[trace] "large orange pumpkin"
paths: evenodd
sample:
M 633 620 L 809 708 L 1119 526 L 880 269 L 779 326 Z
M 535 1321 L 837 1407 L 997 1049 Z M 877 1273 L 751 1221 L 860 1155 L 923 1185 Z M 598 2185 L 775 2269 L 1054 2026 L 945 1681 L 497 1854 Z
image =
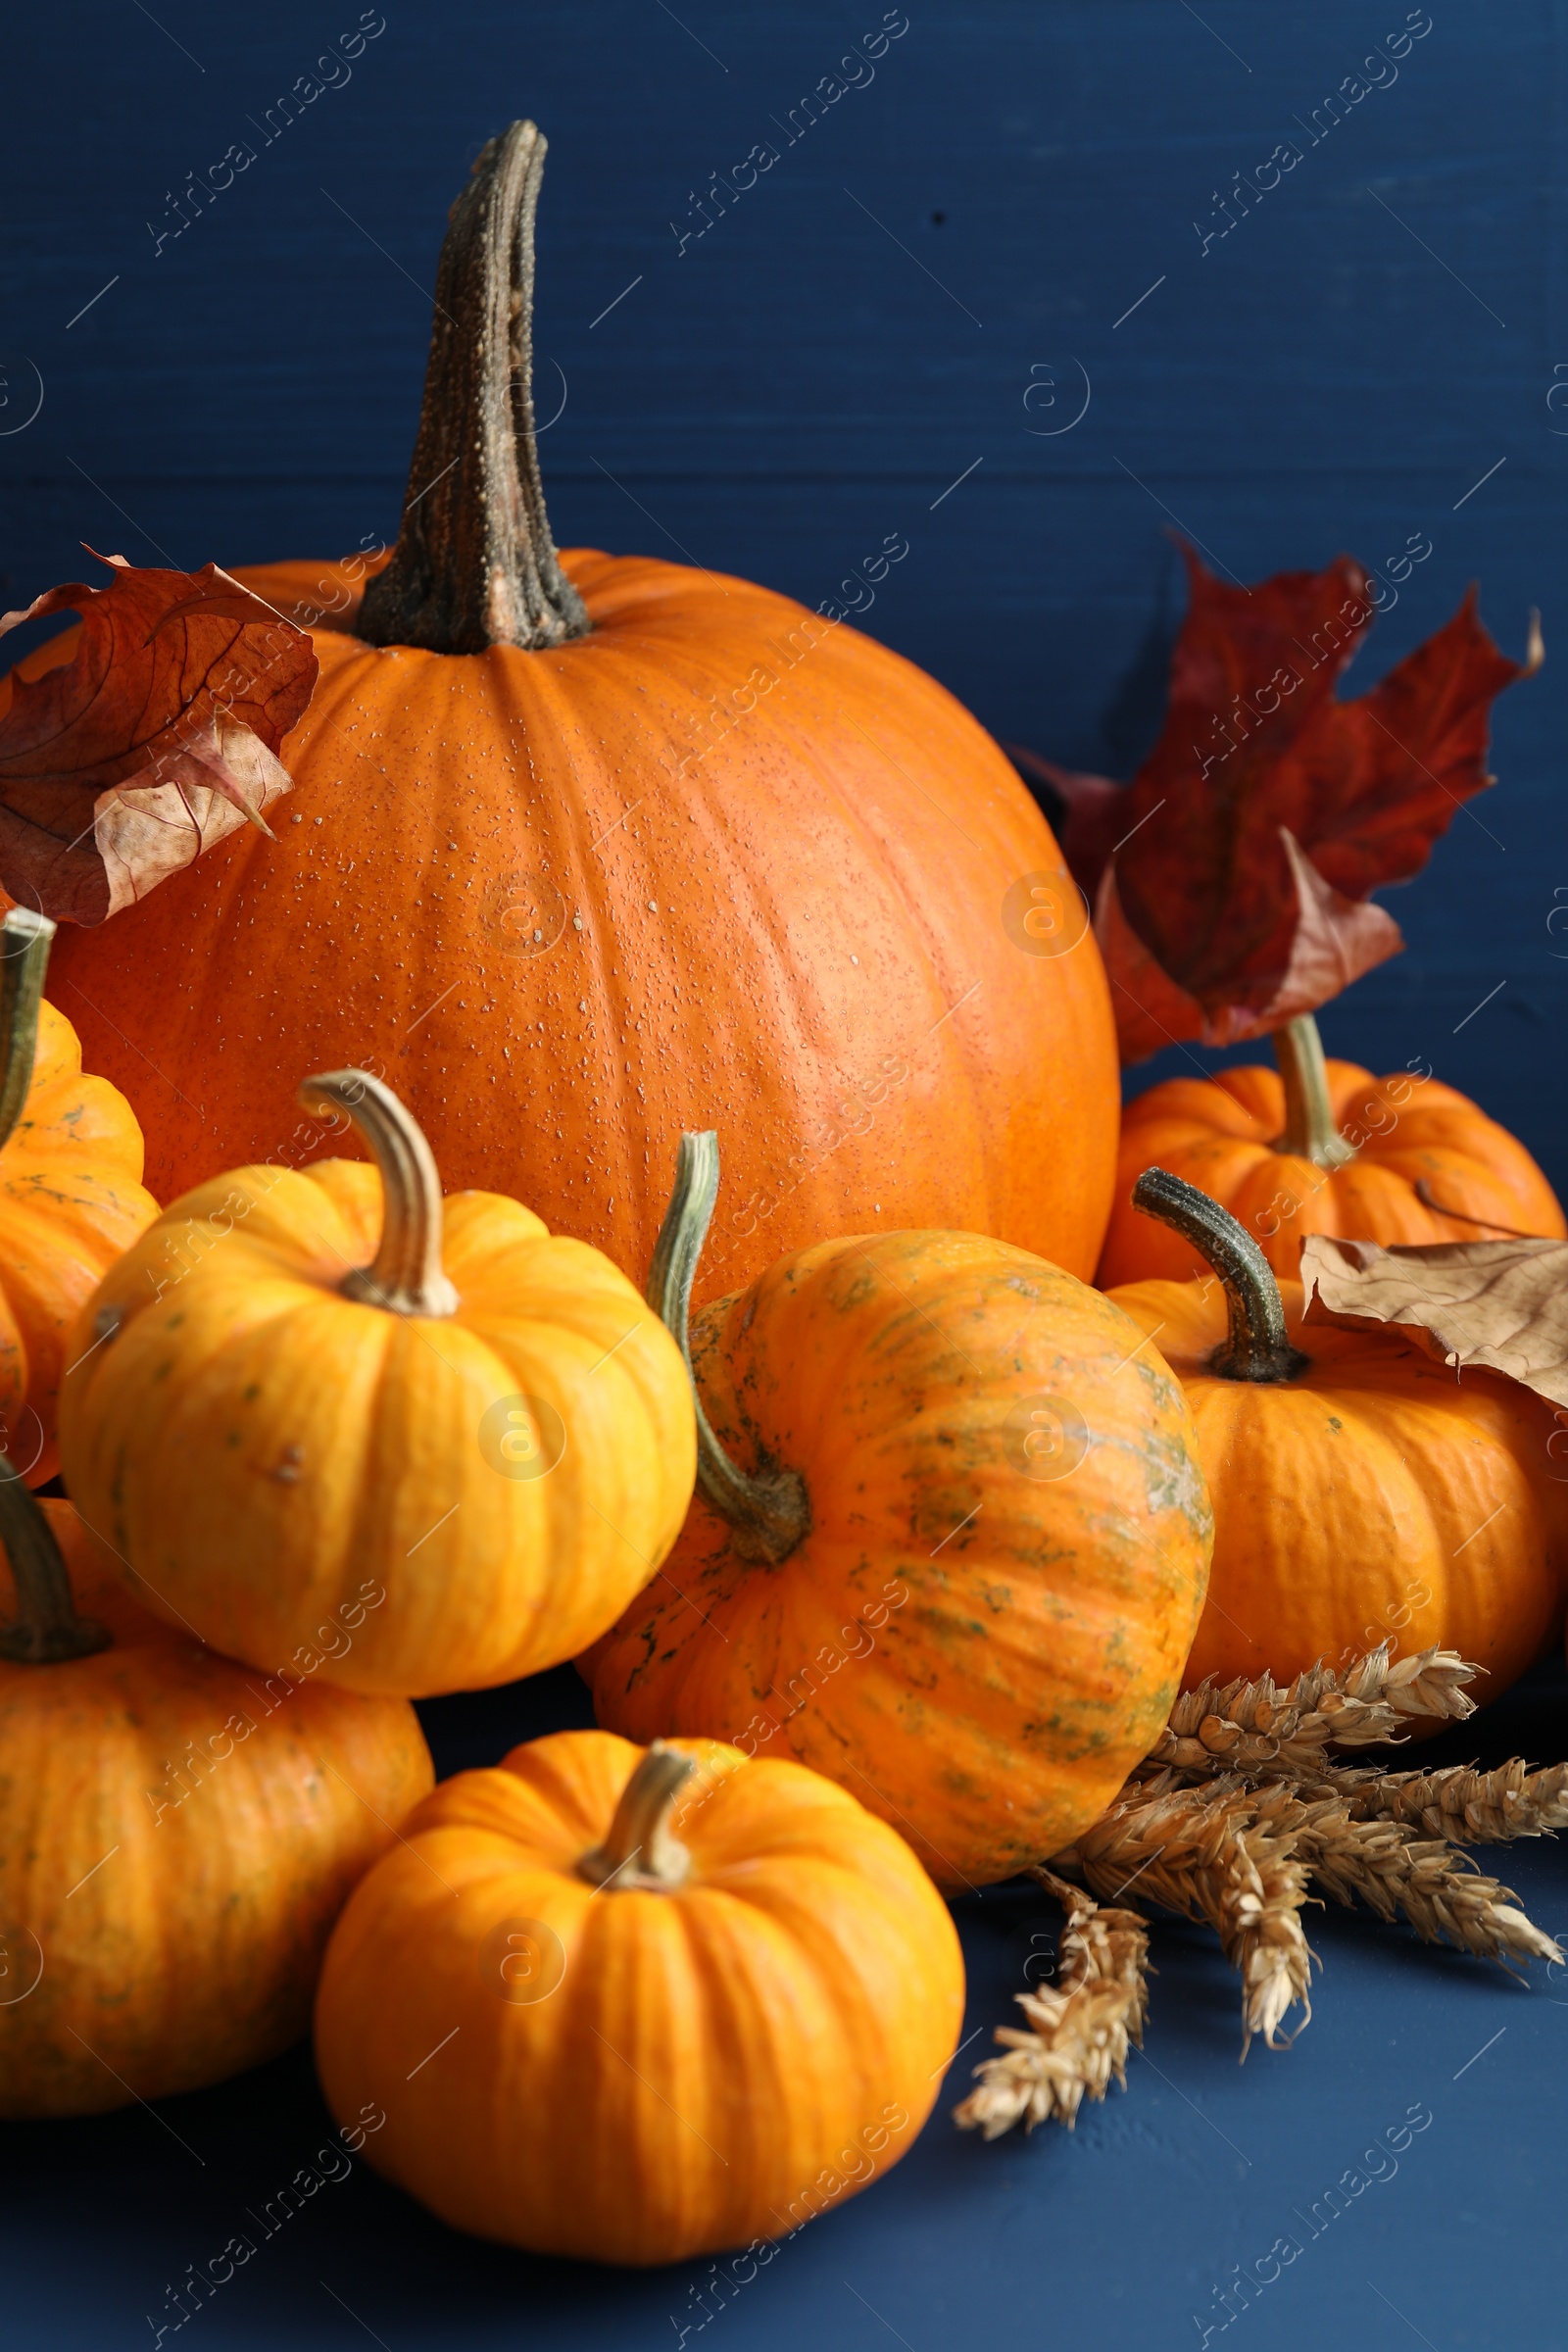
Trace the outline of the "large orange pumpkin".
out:
M 307 2030 L 321 1950 L 349 1891 L 395 1837 L 400 1819 L 432 1786 L 431 1762 L 413 1708 L 400 1699 L 362 1699 L 300 1675 L 262 1680 L 143 1611 L 122 1589 L 114 1556 L 64 1502 L 35 1503 L 0 1458 L 0 1527 L 16 1589 L 17 1616 L 0 1639 L 0 2116 L 38 2117 L 95 2113 L 201 2087 L 277 2054 Z
M 261 1668 L 309 1657 L 322 1677 L 360 1690 L 411 1696 L 496 1685 L 561 1662 L 599 1636 L 658 1567 L 677 1536 L 692 1490 L 696 1442 L 688 1379 L 672 1340 L 620 1271 L 583 1242 L 552 1236 L 525 1206 L 488 1192 L 443 1197 L 426 1140 L 394 1094 L 364 1072 L 345 1071 L 307 1081 L 300 1095 L 356 1122 L 378 1161 L 235 1170 L 177 1200 L 107 1276 L 84 1311 L 63 1407 L 62 1439 L 72 1494 L 121 1553 L 137 1595 L 217 1646 Z M 368 1577 L 386 1599 L 352 1644 L 322 1646 L 318 1631 Z
M 1416 1068 L 1377 1079 L 1358 1065 L 1325 1058 L 1314 1020 L 1307 1014 L 1274 1035 L 1280 1070 L 1248 1064 L 1221 1071 L 1211 1081 L 1179 1078 L 1160 1083 L 1128 1104 L 1123 1118 L 1115 1200 L 1097 1279 L 1105 1288 L 1147 1279 L 1182 1280 L 1204 1271 L 1200 1255 L 1179 1232 L 1138 1214 L 1130 1195 L 1142 1171 L 1159 1165 L 1222 1202 L 1256 1240 L 1277 1275 L 1297 1273 L 1302 1238 L 1315 1232 L 1393 1245 L 1474 1240 L 1514 1233 L 1564 1239 L 1568 1228 L 1549 1184 L 1525 1148 L 1466 1097 Z
M 947 1909 L 904 1841 L 835 1786 L 790 1762 L 754 1762 L 716 1741 L 660 1742 L 647 1752 L 603 1733 L 565 1733 L 514 1749 L 498 1769 L 466 1772 L 441 1785 L 407 1823 L 402 1843 L 359 1887 L 330 1944 L 317 2004 L 317 2059 L 329 2107 L 346 2123 L 373 2102 L 386 2112 L 367 2158 L 457 2228 L 540 2251 L 635 2266 L 783 2236 L 899 2161 L 928 2115 L 961 2028 L 964 1970 Z
M 396 558 L 361 597 L 354 566 L 279 563 L 239 576 L 291 615 L 314 601 L 320 684 L 283 752 L 297 791 L 273 812 L 276 844 L 248 828 L 97 932 L 74 932 L 59 960 L 67 1001 L 100 1065 L 135 1091 L 148 1138 L 150 1181 L 168 1199 L 222 1167 L 287 1152 L 297 1072 L 351 1063 L 375 1069 L 412 1104 L 455 1188 L 484 1184 L 526 1196 L 550 1227 L 593 1242 L 628 1270 L 647 1266 L 679 1131 L 721 1121 L 731 1140 L 728 1207 L 708 1267 L 715 1286 L 743 1282 L 785 1249 L 871 1222 L 988 1231 L 1091 1274 L 1109 1208 L 1117 1115 L 1116 1059 L 1107 989 L 1086 913 L 1047 826 L 1006 759 L 948 692 L 871 639 L 744 580 L 648 559 L 555 551 L 540 492 L 529 379 L 532 221 L 545 142 L 523 122 L 486 150 L 456 208 L 442 260 L 426 399 Z M 148 1079 L 148 1061 L 178 1075 L 178 1091 Z
M 1438 1644 L 1485 1667 L 1484 1696 L 1494 1697 L 1533 1661 L 1561 1618 L 1568 1560 L 1568 1512 L 1548 1455 L 1550 1409 L 1517 1383 L 1467 1368 L 1461 1380 L 1396 1332 L 1304 1324 L 1300 1283 L 1276 1280 L 1255 1243 L 1226 1210 L 1169 1172 L 1152 1168 L 1140 1177 L 1134 1200 L 1145 1216 L 1166 1220 L 1213 1270 L 1204 1281 L 1150 1281 L 1115 1289 L 1114 1302 L 1153 1339 L 1187 1391 L 1214 1510 L 1215 1540 L 1208 1597 L 1183 1679 L 1185 1687 L 1269 1671 L 1282 1683 L 1324 1657 L 1337 1665 L 1389 1640 L 1401 1654 Z
M 830 1241 L 784 1260 L 697 1318 L 690 1352 L 699 1401 L 698 1496 L 666 1567 L 590 1656 L 599 1720 L 634 1739 L 673 1729 L 792 1755 L 839 1781 L 907 1837 L 940 1885 L 995 1882 L 1060 1849 L 1101 1812 L 1164 1722 L 1203 1601 L 1212 1527 L 1190 1417 L 1177 1382 L 1135 1325 L 1102 1296 L 1044 1259 L 972 1234 L 905 1232 Z M 686 1138 L 649 1291 L 683 1343 L 693 1270 L 717 1185 L 712 1136 Z
M 106 1079 L 82 1073 L 80 1047 L 69 1021 L 40 997 L 55 925 L 26 908 L 12 907 L 0 925 L 0 1444 L 31 1485 L 45 1484 L 59 1469 L 56 1422 L 70 1328 L 100 1277 L 157 1215 L 157 1202 L 141 1184 L 143 1141 L 130 1105 Z

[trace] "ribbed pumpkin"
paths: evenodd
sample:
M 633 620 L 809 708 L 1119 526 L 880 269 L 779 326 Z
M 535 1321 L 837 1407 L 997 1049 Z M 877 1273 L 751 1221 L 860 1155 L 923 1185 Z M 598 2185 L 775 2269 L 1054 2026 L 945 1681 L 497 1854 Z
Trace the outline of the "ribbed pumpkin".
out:
M 69 1021 L 41 996 L 55 924 L 27 909 L 13 906 L 0 924 L 0 1442 L 28 1483 L 41 1486 L 58 1471 L 57 1411 L 70 1328 L 104 1272 L 158 1214 L 158 1203 L 142 1186 L 143 1141 L 130 1105 L 106 1079 L 82 1074 L 80 1047 Z
M 1143 1174 L 1134 1199 L 1144 1215 L 1166 1220 L 1214 1270 L 1203 1282 L 1150 1281 L 1114 1290 L 1114 1303 L 1152 1337 L 1187 1391 L 1214 1510 L 1215 1543 L 1207 1601 L 1183 1683 L 1270 1671 L 1281 1682 L 1322 1658 L 1338 1664 L 1392 1638 L 1402 1654 L 1438 1643 L 1485 1667 L 1484 1697 L 1494 1697 L 1535 1659 L 1561 1616 L 1568 1562 L 1568 1512 L 1548 1455 L 1551 1410 L 1513 1381 L 1467 1369 L 1461 1380 L 1396 1333 L 1303 1324 L 1301 1285 L 1276 1281 L 1256 1244 L 1225 1210 L 1167 1170 Z
M 991 1231 L 1091 1275 L 1109 1208 L 1119 1093 L 1108 992 L 1085 911 L 1045 821 L 997 746 L 942 687 L 874 641 L 744 580 L 648 559 L 555 553 L 540 488 L 529 380 L 533 217 L 545 142 L 524 122 L 486 150 L 455 210 L 443 256 L 425 403 L 396 559 L 361 596 L 353 566 L 278 564 L 238 574 L 282 611 L 333 608 L 312 633 L 321 671 L 313 707 L 282 749 L 297 788 L 270 843 L 250 828 L 63 954 L 96 1061 L 134 1089 L 148 1129 L 150 1179 L 164 1197 L 280 1145 L 296 1073 L 397 1052 L 395 1077 L 456 1186 L 497 1184 L 629 1269 L 647 1266 L 680 1127 L 722 1121 L 733 1140 L 727 1223 L 710 1255 L 714 1283 L 743 1282 L 784 1249 L 872 1221 Z M 180 1073 L 180 1092 L 147 1085 L 144 1054 Z
M 65 1395 L 62 1439 L 71 1492 L 118 1549 L 146 1603 L 263 1670 L 314 1651 L 318 1627 L 369 1575 L 386 1589 L 386 1604 L 343 1655 L 317 1658 L 312 1670 L 356 1690 L 415 1695 L 494 1685 L 559 1662 L 598 1636 L 659 1566 L 679 1529 L 694 1480 L 693 1409 L 679 1351 L 624 1276 L 585 1243 L 551 1236 L 531 1210 L 491 1193 L 443 1196 L 429 1146 L 395 1095 L 366 1072 L 344 1071 L 306 1081 L 300 1099 L 356 1122 L 378 1161 L 238 1169 L 178 1200 L 111 1272 L 85 1311 Z
M 541 2252 L 644 2266 L 784 2235 L 906 2154 L 930 2109 L 961 2029 L 964 1971 L 948 1910 L 903 1840 L 835 1786 L 790 1762 L 750 1762 L 732 1747 L 697 1740 L 641 1749 L 602 1733 L 565 1733 L 515 1748 L 496 1770 L 466 1772 L 441 1785 L 406 1825 L 403 1841 L 359 1887 L 329 1946 L 317 2004 L 317 2059 L 329 2107 L 345 2121 L 375 2100 L 387 2114 L 366 2157 L 454 2227 Z
M 1357 1065 L 1325 1058 L 1315 1022 L 1308 1014 L 1273 1036 L 1280 1070 L 1248 1064 L 1221 1071 L 1211 1080 L 1170 1079 L 1129 1103 L 1123 1118 L 1115 1201 L 1097 1279 L 1105 1288 L 1147 1279 L 1183 1280 L 1203 1270 L 1199 1254 L 1181 1234 L 1138 1214 L 1130 1197 L 1139 1174 L 1157 1164 L 1226 1205 L 1254 1238 L 1277 1274 L 1296 1275 L 1302 1238 L 1315 1232 L 1395 1245 L 1494 1238 L 1515 1232 L 1550 1238 L 1568 1236 L 1563 1213 L 1545 1178 L 1525 1148 L 1463 1095 L 1428 1076 L 1396 1071 L 1379 1080 Z
M 17 1616 L 0 1636 L 0 2115 L 10 2118 L 84 2115 L 205 2086 L 277 2054 L 307 2030 L 321 1952 L 343 1901 L 433 1781 L 429 1756 L 414 1711 L 404 1700 L 361 1699 L 302 1677 L 259 1679 L 148 1615 L 122 1591 L 114 1557 L 64 1502 L 36 1503 L 0 1462 L 0 1529 L 16 1589 Z M 365 1595 L 336 1637 L 352 1642 L 375 1602 Z
M 698 1497 L 662 1578 L 633 1603 L 588 1663 L 600 1722 L 636 1739 L 663 1728 L 789 1753 L 835 1779 L 902 1831 L 943 1886 L 995 1882 L 1058 1850 L 1099 1814 L 1163 1724 L 1203 1601 L 1212 1528 L 1189 1409 L 1159 1354 L 1113 1303 L 1051 1263 L 974 1234 L 906 1232 L 830 1241 L 777 1263 L 742 1294 L 704 1309 L 690 1337 L 699 1410 Z M 711 1135 L 684 1138 L 674 1196 L 656 1257 L 649 1295 L 683 1341 L 693 1270 L 717 1188 L 717 1147 Z

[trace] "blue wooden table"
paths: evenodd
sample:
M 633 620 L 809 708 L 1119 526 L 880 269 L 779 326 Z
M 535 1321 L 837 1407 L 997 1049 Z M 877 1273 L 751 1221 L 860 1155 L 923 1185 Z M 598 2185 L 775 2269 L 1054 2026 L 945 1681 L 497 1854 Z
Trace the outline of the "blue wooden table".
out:
M 86 13 L 37 9 L 9 26 L 0 384 L 0 595 L 11 605 L 83 569 L 79 544 L 180 564 L 344 553 L 396 530 L 445 210 L 482 140 L 524 112 L 549 133 L 537 329 L 544 464 L 560 541 L 699 560 L 818 602 L 889 531 L 910 543 L 863 624 L 939 675 L 993 728 L 1067 763 L 1127 775 L 1153 735 L 1181 590 L 1172 527 L 1242 581 L 1348 551 L 1373 564 L 1424 533 L 1434 548 L 1376 629 L 1353 692 L 1442 622 L 1477 576 L 1489 624 L 1512 654 L 1542 607 L 1548 663 L 1497 709 L 1492 792 L 1394 904 L 1410 945 L 1324 1016 L 1329 1048 L 1388 1068 L 1420 1055 L 1516 1130 L 1568 1188 L 1562 744 L 1568 736 L 1560 539 L 1568 415 L 1568 43 L 1560 5 L 1333 0 L 1312 11 L 1164 0 L 784 1 L 767 9 L 642 0 L 206 12 L 183 0 L 94 0 Z M 209 2346 L 493 2346 L 937 2347 L 1218 2341 L 1235 2278 L 1275 2274 L 1229 2304 L 1248 2347 L 1559 2345 L 1564 1978 L 1530 1984 L 1343 1914 L 1312 1915 L 1324 1975 L 1298 2047 L 1238 2065 L 1237 1988 L 1205 1932 L 1162 1926 L 1147 2056 L 1078 2130 L 981 2147 L 946 2112 L 1055 1921 L 1036 1895 L 1004 1889 L 961 1905 L 973 2040 L 921 2141 L 885 2183 L 804 2232 L 727 2295 L 705 2265 L 639 2278 L 533 2262 L 450 2236 L 354 2163 L 185 2324 Z M 178 2316 L 169 2294 L 322 2145 L 326 2123 L 303 2050 L 230 2087 L 90 2124 L 6 2132 L 4 2341 L 20 2348 L 146 2344 Z M 426 1710 L 443 1770 L 585 1713 L 579 1686 L 567 1676 Z M 1564 1753 L 1564 1677 L 1551 1664 L 1448 1751 Z M 1546 1928 L 1568 1931 L 1568 1860 L 1543 1845 L 1492 1859 Z M 710 192 L 761 144 L 779 160 L 722 211 Z

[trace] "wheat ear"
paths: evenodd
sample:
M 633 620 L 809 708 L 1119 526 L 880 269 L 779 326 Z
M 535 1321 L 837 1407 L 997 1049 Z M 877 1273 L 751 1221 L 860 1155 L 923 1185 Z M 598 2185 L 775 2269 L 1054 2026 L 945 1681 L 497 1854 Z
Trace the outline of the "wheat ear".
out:
M 1072 2130 L 1083 2099 L 1103 2100 L 1112 2078 L 1124 2087 L 1128 2042 L 1141 2044 L 1148 1998 L 1148 1924 L 1133 1910 L 1101 1908 L 1084 1890 L 1038 1867 L 1031 1873 L 1064 1907 L 1068 1921 L 1060 1940 L 1056 1984 L 1016 1996 L 1031 2030 L 998 2029 L 996 2035 L 1005 2054 L 986 2060 L 974 2070 L 980 2084 L 953 2113 L 959 2126 L 994 2139 L 1022 2120 L 1028 2130 L 1054 2117 Z
M 1489 1772 L 1466 1766 L 1386 1775 L 1346 1774 L 1348 1808 L 1356 1819 L 1380 1818 L 1405 1824 L 1432 1838 L 1446 1838 L 1457 1844 L 1500 1842 L 1551 1834 L 1568 1827 L 1568 1763 L 1533 1771 L 1517 1756 Z
M 1148 1762 L 1197 1778 L 1240 1772 L 1250 1778 L 1301 1779 L 1321 1770 L 1329 1749 L 1363 1746 L 1395 1740 L 1408 1719 L 1463 1720 L 1476 1706 L 1462 1686 L 1482 1670 L 1452 1652 L 1433 1647 L 1396 1663 L 1388 1641 L 1340 1673 L 1320 1662 L 1281 1689 L 1267 1673 L 1253 1680 L 1242 1676 L 1222 1685 L 1211 1679 L 1179 1696 Z
M 1280 2028 L 1291 2006 L 1301 2005 L 1304 2025 L 1311 2016 L 1309 1988 L 1312 1960 L 1298 1915 L 1307 1895 L 1305 1867 L 1294 1854 L 1292 1835 L 1254 1822 L 1250 1792 L 1235 1784 L 1189 1789 L 1163 1774 L 1152 1783 L 1132 1783 L 1060 1861 L 1077 1865 L 1093 1890 L 1112 1900 L 1136 1884 L 1142 1897 L 1213 1926 L 1244 1984 L 1244 2060 L 1254 2034 L 1274 2049 L 1290 2046 Z
M 1401 1914 L 1427 1942 L 1448 1941 L 1473 1954 L 1501 1961 L 1563 1958 L 1558 1946 L 1524 1914 L 1513 1891 L 1481 1872 L 1446 1839 L 1425 1838 L 1406 1822 L 1376 1816 L 1356 1817 L 1342 1794 L 1307 1794 L 1279 1786 L 1252 1793 L 1257 1823 L 1293 1839 L 1296 1852 L 1310 1870 L 1314 1885 L 1346 1908 L 1359 1898 L 1386 1922 Z

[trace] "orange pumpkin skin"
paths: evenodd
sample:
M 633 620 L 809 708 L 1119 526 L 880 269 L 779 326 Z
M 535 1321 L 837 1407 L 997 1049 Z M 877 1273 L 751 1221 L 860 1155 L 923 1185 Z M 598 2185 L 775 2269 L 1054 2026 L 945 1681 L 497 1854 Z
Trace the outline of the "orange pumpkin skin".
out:
M 1206 1271 L 1194 1248 L 1169 1227 L 1140 1214 L 1131 1204 L 1131 1189 L 1143 1170 L 1156 1165 L 1191 1183 L 1226 1207 L 1257 1242 L 1278 1276 L 1297 1275 L 1302 1238 L 1315 1232 L 1395 1245 L 1496 1238 L 1496 1228 L 1560 1239 L 1568 1235 L 1563 1213 L 1545 1178 L 1524 1147 L 1466 1097 L 1435 1080 L 1396 1071 L 1378 1081 L 1363 1067 L 1330 1058 L 1326 1064 L 1336 1126 L 1366 1138 L 1349 1163 L 1332 1171 L 1271 1147 L 1286 1122 L 1285 1089 L 1277 1069 L 1240 1064 L 1207 1081 L 1182 1078 L 1162 1082 L 1129 1103 L 1124 1113 L 1113 1208 L 1096 1280 L 1105 1289 L 1152 1279 L 1183 1281 Z M 1435 1200 L 1462 1214 L 1447 1217 L 1425 1205 L 1414 1189 L 1419 1181 Z
M 587 1661 L 600 1721 L 636 1739 L 669 1728 L 794 1755 L 843 1785 L 906 1837 L 939 1884 L 951 1887 L 1000 1881 L 1060 1849 L 1099 1815 L 1164 1723 L 1203 1602 L 1212 1527 L 1191 1420 L 1177 1381 L 1117 1307 L 1056 1266 L 972 1234 L 901 1233 L 823 1244 L 772 1267 L 744 1294 L 710 1306 L 692 1324 L 697 1389 L 716 1438 L 743 1469 L 780 1463 L 805 1477 L 811 1529 L 777 1568 L 749 1561 L 700 1491 L 670 1560 Z M 1069 1450 L 1080 1424 L 1094 1441 L 1067 1476 L 1039 1476 L 1070 1458 L 1050 1452 L 1058 1428 Z
M 364 2145 L 369 2161 L 458 2229 L 542 2252 L 628 2265 L 660 2264 L 784 2234 L 899 2160 L 928 2115 L 961 2029 L 964 1971 L 949 1912 L 903 1840 L 837 1788 L 790 1762 L 753 1762 L 714 1741 L 672 1741 L 701 1760 L 690 1799 L 677 1798 L 671 1826 L 692 1855 L 691 1877 L 675 1892 L 596 1888 L 576 1873 L 577 1859 L 600 1844 L 642 1750 L 603 1733 L 566 1733 L 515 1748 L 496 1770 L 466 1772 L 441 1785 L 406 1825 L 404 1841 L 357 1888 L 329 1946 L 315 2012 L 318 2064 L 328 2106 L 347 2124 L 377 2103 L 388 2120 Z
M 451 1315 L 400 1314 L 341 1296 L 344 1273 L 372 1261 L 383 1225 L 383 1179 L 375 1166 L 331 1159 L 302 1172 L 254 1166 L 212 1181 L 173 1204 L 107 1277 L 83 1317 L 64 1404 L 63 1439 L 73 1494 L 116 1547 L 144 1604 L 264 1671 L 293 1662 L 355 1690 L 407 1696 L 492 1686 L 563 1661 L 599 1634 L 658 1566 L 677 1535 L 692 1487 L 695 1432 L 689 1386 L 676 1347 L 623 1275 L 582 1243 L 551 1236 L 521 1203 L 481 1192 L 447 1197 L 442 1256 L 460 1302 Z M 561 1457 L 540 1476 L 514 1475 L 505 1452 L 508 1406 L 524 1402 L 560 1430 Z M 333 1631 L 368 1586 L 381 1591 L 346 1644 Z M 113 1341 L 93 1347 L 97 1330 L 117 1317 Z
M 320 1955 L 343 1901 L 433 1781 L 430 1760 L 414 1709 L 401 1700 L 362 1700 L 312 1680 L 269 1685 L 148 1615 L 123 1592 L 114 1558 L 65 1503 L 44 1502 L 80 1608 L 112 1631 L 114 1646 L 70 1662 L 28 1666 L 0 1660 L 0 1912 L 8 1969 L 0 2014 L 0 2115 L 11 2118 L 92 2114 L 203 2086 L 276 2055 L 307 2031 Z
M 44 1484 L 58 1472 L 57 1412 L 71 1326 L 104 1273 L 158 1215 L 158 1203 L 142 1185 L 143 1140 L 130 1104 L 106 1078 L 83 1074 L 80 1046 L 69 1020 L 45 1001 L 40 1007 L 32 1078 L 18 1124 L 0 1149 L 0 1445 L 31 1486 Z
M 1051 833 L 1008 761 L 950 694 L 899 656 L 762 588 L 660 562 L 578 551 L 564 559 L 592 614 L 593 632 L 551 651 L 446 655 L 367 645 L 350 635 L 358 594 L 338 567 L 281 563 L 240 576 L 286 612 L 341 582 L 340 623 L 312 630 L 321 675 L 310 711 L 282 748 L 297 790 L 274 813 L 276 843 L 247 828 L 101 929 L 62 931 L 55 969 L 95 1061 L 130 1090 L 143 1115 L 152 1186 L 167 1200 L 226 1165 L 294 1155 L 298 1074 L 356 1062 L 390 1081 L 425 1129 L 449 1185 L 518 1193 L 557 1230 L 590 1241 L 639 1280 L 651 1253 L 681 1128 L 718 1126 L 727 1139 L 726 1203 L 704 1259 L 709 1289 L 734 1288 L 785 1250 L 872 1221 L 993 1232 L 1090 1275 L 1109 1209 L 1119 1097 L 1112 1018 L 1100 956 Z M 1073 915 L 1069 954 L 1022 953 L 1003 918 L 1010 887 L 1049 872 Z M 178 1090 L 151 1079 L 146 1058 L 179 1076 Z
M 1484 1666 L 1483 1697 L 1494 1697 L 1536 1658 L 1562 1615 L 1568 1542 L 1564 1490 L 1551 1477 L 1549 1410 L 1518 1385 L 1494 1374 L 1466 1371 L 1461 1379 L 1395 1333 L 1303 1324 L 1301 1285 L 1280 1283 L 1290 1339 L 1310 1360 L 1298 1377 L 1274 1385 L 1218 1377 L 1205 1367 L 1228 1331 L 1221 1285 L 1155 1281 L 1121 1287 L 1109 1295 L 1132 1321 L 1152 1334 L 1187 1392 L 1215 1512 L 1215 1542 L 1208 1598 L 1182 1683 L 1269 1672 L 1281 1682 L 1324 1658 L 1338 1665 L 1391 1638 L 1402 1656 L 1437 1643 Z

